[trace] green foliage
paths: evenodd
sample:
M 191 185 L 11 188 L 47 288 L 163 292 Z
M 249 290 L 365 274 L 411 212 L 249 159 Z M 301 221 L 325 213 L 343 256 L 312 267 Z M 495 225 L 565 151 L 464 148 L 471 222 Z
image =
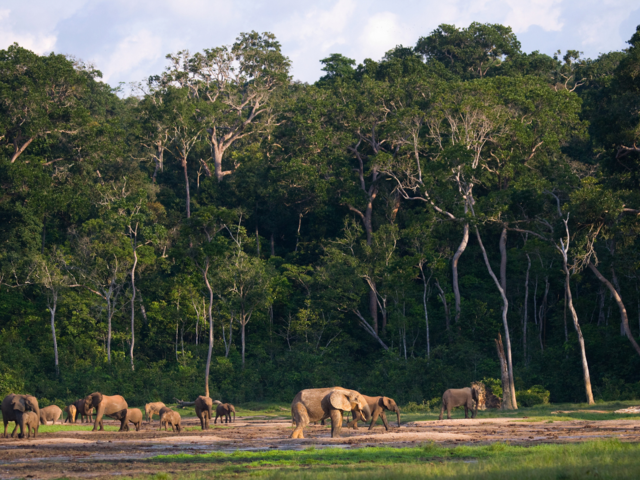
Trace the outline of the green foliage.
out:
M 526 390 L 521 390 L 516 392 L 518 401 L 522 406 L 527 407 L 532 407 L 538 405 L 549 404 L 550 392 L 543 387 L 539 385 L 535 385 L 530 388 Z

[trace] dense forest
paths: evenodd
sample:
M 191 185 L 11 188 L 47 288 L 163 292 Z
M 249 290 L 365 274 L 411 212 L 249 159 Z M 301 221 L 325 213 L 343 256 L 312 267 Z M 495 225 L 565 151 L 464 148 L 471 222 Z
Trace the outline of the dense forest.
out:
M 625 49 L 587 60 L 573 50 L 551 56 L 524 52 L 510 27 L 475 23 L 464 29 L 444 24 L 411 47 L 397 46 L 378 61 L 367 59 L 360 64 L 338 53 L 321 60 L 325 74 L 313 85 L 293 81 L 289 62 L 272 33 L 242 33 L 233 45 L 167 55 L 167 69 L 132 87 L 130 96 L 102 82 L 98 68 L 73 57 L 55 54 L 40 56 L 15 44 L 0 53 L 0 393 L 29 392 L 46 402 L 67 402 L 96 390 L 125 396 L 131 405 L 153 400 L 191 399 L 206 392 L 227 402 L 290 401 L 299 389 L 339 385 L 367 394 L 392 396 L 400 404 L 430 402 L 447 388 L 467 386 L 475 380 L 501 379 L 507 407 L 534 385 L 551 391 L 551 402 L 640 398 L 640 246 L 637 242 L 640 188 L 640 27 Z

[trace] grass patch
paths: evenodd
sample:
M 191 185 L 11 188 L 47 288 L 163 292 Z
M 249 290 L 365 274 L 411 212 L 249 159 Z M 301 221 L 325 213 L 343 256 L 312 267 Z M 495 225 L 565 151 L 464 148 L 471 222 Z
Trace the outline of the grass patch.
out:
M 407 479 L 431 477 L 446 478 L 470 478 L 498 480 L 516 478 L 520 480 L 547 478 L 559 479 L 606 478 L 638 478 L 640 474 L 640 445 L 612 439 L 573 444 L 550 444 L 527 447 L 514 446 L 500 442 L 484 446 L 441 447 L 433 443 L 411 448 L 380 447 L 349 449 L 332 448 L 320 449 L 313 447 L 298 451 L 271 451 L 251 452 L 237 451 L 231 454 L 216 452 L 200 455 L 171 455 L 151 458 L 147 462 L 172 464 L 179 463 L 200 464 L 196 472 L 165 477 L 163 473 L 146 478 L 188 480 L 216 477 L 240 477 L 257 476 L 268 479 L 341 479 L 345 480 L 374 479 Z
M 77 431 L 90 431 L 94 428 L 92 424 L 79 425 L 77 424 L 67 424 L 61 425 L 57 424 L 55 425 L 40 425 L 38 432 L 41 433 L 66 432 Z M 119 426 L 104 425 L 104 431 L 119 431 Z

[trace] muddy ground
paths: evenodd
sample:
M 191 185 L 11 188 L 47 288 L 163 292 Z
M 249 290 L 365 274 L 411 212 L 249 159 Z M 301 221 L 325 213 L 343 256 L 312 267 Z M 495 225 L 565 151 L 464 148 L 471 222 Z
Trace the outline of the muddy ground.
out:
M 40 433 L 36 439 L 0 439 L 0 479 L 19 478 L 98 478 L 116 475 L 136 475 L 162 472 L 175 473 L 212 469 L 207 463 L 170 463 L 149 461 L 149 457 L 168 454 L 187 453 L 232 452 L 238 450 L 254 451 L 272 449 L 290 450 L 307 448 L 312 445 L 318 448 L 328 447 L 355 448 L 370 446 L 414 446 L 425 442 L 434 441 L 443 446 L 484 444 L 499 441 L 507 441 L 515 445 L 533 445 L 541 443 L 579 442 L 594 439 L 615 437 L 623 441 L 640 442 L 640 421 L 635 420 L 530 422 L 506 418 L 467 420 L 420 421 L 403 424 L 400 428 L 392 427 L 387 433 L 381 424 L 370 431 L 361 427 L 357 431 L 343 428 L 341 438 L 331 439 L 329 426 L 311 426 L 305 429 L 305 440 L 290 440 L 291 422 L 283 419 L 272 419 L 253 417 L 239 417 L 235 423 L 201 432 L 197 419 L 183 419 L 184 433 L 159 432 L 157 419 L 150 425 L 145 422 L 140 432 L 93 432 L 67 431 L 51 433 Z M 119 421 L 106 421 L 104 425 L 119 425 Z

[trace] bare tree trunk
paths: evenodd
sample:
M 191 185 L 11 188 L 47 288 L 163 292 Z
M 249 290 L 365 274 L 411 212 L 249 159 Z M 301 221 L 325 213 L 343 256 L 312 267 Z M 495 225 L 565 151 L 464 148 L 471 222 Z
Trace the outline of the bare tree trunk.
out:
M 545 276 L 545 292 L 543 296 L 542 304 L 540 308 L 539 325 L 540 330 L 539 331 L 540 342 L 541 348 L 541 352 L 544 352 L 544 347 L 546 336 L 546 323 L 547 311 L 548 293 L 550 288 L 550 284 L 548 280 L 548 276 Z
M 299 215 L 299 221 L 296 238 L 296 244 L 294 252 L 297 252 L 298 250 L 300 235 L 301 227 L 301 223 L 303 216 L 303 215 L 301 212 Z
M 209 305 L 208 309 L 209 329 L 209 343 L 206 367 L 205 372 L 205 396 L 209 398 L 209 378 L 213 344 L 213 326 L 212 313 L 213 295 L 213 291 L 208 278 L 208 271 L 210 264 L 208 256 L 205 261 L 205 267 L 202 271 L 206 286 L 209 292 Z
M 131 310 L 131 342 L 130 346 L 131 368 L 133 372 L 135 370 L 134 363 L 134 355 L 135 333 L 135 299 L 136 295 L 135 278 L 135 271 L 137 264 L 138 259 L 137 254 L 137 248 L 134 242 L 134 247 L 133 251 L 134 257 L 134 262 L 132 268 L 131 275 L 132 287 Z
M 621 316 L 621 320 L 625 334 L 638 354 L 640 355 L 640 348 L 634 338 L 630 330 L 627 312 L 620 295 L 617 289 L 601 274 L 593 263 L 589 262 L 588 266 L 603 284 L 605 284 L 613 296 L 618 305 Z
M 531 261 L 529 256 L 527 253 L 528 265 L 526 272 L 525 283 L 525 295 L 524 306 L 523 329 L 523 351 L 525 366 L 528 366 L 527 347 L 527 332 L 528 310 L 529 281 L 529 274 L 531 265 Z
M 59 376 L 59 358 L 57 342 L 57 338 L 55 326 L 55 318 L 57 307 L 58 296 L 58 292 L 55 288 L 51 288 L 51 299 L 48 306 L 51 316 L 51 325 L 52 335 L 54 350 L 54 361 L 55 365 L 56 375 Z
M 445 313 L 446 330 L 449 332 L 450 330 L 450 314 L 448 305 L 445 294 L 439 283 L 438 279 L 436 277 L 436 286 L 439 292 L 438 296 L 439 296 L 443 304 L 443 306 Z
M 506 361 L 504 349 L 501 335 L 499 334 L 498 339 L 494 339 L 496 345 L 498 356 L 500 361 L 501 373 L 502 386 L 503 390 L 502 409 L 514 409 L 511 403 L 512 397 L 510 390 L 510 382 L 507 361 Z
M 242 367 L 244 370 L 245 366 L 245 328 L 247 321 L 245 314 L 244 308 L 242 308 L 241 315 L 241 337 L 242 359 Z
M 459 259 L 466 248 L 468 244 L 469 234 L 469 225 L 467 222 L 463 228 L 463 237 L 452 259 L 452 280 L 455 302 L 455 321 L 457 324 L 460 318 L 461 304 L 461 299 L 459 287 L 458 272 L 458 265 Z
M 568 284 L 565 285 L 564 300 L 564 313 L 563 317 L 564 321 L 564 325 L 565 343 L 568 343 L 568 338 L 567 317 L 567 293 L 569 286 Z
M 517 404 L 514 383 L 514 379 L 512 359 L 510 338 L 507 315 L 508 311 L 508 301 L 505 290 L 502 287 L 502 282 L 497 279 L 490 264 L 487 254 L 482 242 L 477 225 L 475 228 L 477 237 L 488 272 L 494 281 L 501 295 L 503 302 L 502 315 L 503 325 L 505 332 L 505 338 L 507 350 L 506 352 L 509 378 L 509 383 L 511 392 L 511 406 L 513 409 L 517 409 Z M 503 257 L 506 256 L 506 249 L 501 248 Z M 501 261 L 506 263 L 506 259 Z M 503 279 L 505 283 L 507 281 Z
M 500 271 L 500 280 L 501 286 L 506 296 L 506 277 L 507 255 L 506 249 L 507 235 L 507 229 L 503 228 L 500 238 L 499 243 L 499 248 L 501 256 Z
M 147 323 L 148 325 L 148 318 L 147 320 L 146 310 L 144 306 L 142 295 L 140 289 L 137 289 L 137 292 L 140 298 L 139 303 L 140 301 L 140 307 L 141 313 L 144 319 L 146 325 Z
M 256 233 L 256 240 L 257 256 L 259 259 L 260 255 L 260 240 L 258 226 L 256 223 L 255 235 Z
M 428 314 L 427 305 L 427 293 L 428 281 L 423 270 L 423 265 L 421 261 L 418 265 L 420 269 L 423 282 L 423 305 L 425 317 L 426 329 L 427 354 L 428 359 L 430 356 L 430 334 Z
M 564 257 L 563 267 L 565 274 L 566 297 L 568 301 L 568 306 L 571 313 L 575 329 L 578 335 L 578 339 L 580 348 L 585 388 L 588 404 L 595 404 L 592 392 L 588 363 L 587 362 L 586 352 L 583 335 L 579 324 L 577 314 L 573 305 L 570 287 L 570 273 L 567 264 L 567 258 L 565 252 Z
M 184 173 L 185 180 L 186 194 L 186 208 L 187 218 L 190 218 L 190 194 L 188 174 L 187 167 L 187 159 L 182 157 L 181 161 Z

